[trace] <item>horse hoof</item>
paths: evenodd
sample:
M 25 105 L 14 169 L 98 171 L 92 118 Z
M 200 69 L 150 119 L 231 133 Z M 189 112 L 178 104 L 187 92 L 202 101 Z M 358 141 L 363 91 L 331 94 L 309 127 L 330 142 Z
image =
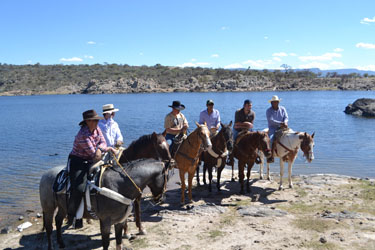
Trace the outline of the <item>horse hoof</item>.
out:
M 293 185 L 291 184 L 290 183 L 289 188 L 293 189 Z
M 138 235 L 147 235 L 147 231 L 145 229 L 141 229 L 141 231 L 140 229 Z
M 262 174 L 261 176 L 260 174 L 260 178 L 258 179 L 263 180 L 264 179 Z
M 268 181 L 272 181 L 272 178 L 270 177 L 267 178 Z
M 127 233 L 128 234 L 124 234 L 124 238 L 129 240 L 131 237 L 131 235 Z
M 283 186 L 279 186 L 279 191 L 282 190 L 283 190 Z

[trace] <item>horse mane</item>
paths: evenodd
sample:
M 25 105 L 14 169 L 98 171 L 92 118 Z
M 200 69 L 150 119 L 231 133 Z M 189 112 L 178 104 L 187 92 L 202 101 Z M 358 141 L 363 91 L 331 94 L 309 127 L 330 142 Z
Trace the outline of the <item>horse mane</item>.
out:
M 134 150 L 138 150 L 144 146 L 146 146 L 151 142 L 152 138 L 152 134 L 147 134 L 149 135 L 144 135 L 139 138 L 138 139 L 133 141 L 129 146 L 128 149 Z

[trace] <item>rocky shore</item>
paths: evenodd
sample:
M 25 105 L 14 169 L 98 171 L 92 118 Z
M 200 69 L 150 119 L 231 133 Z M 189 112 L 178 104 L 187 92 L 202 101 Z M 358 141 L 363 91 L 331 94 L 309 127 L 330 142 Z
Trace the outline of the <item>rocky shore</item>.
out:
M 93 79 L 87 82 L 71 82 L 70 84 L 60 85 L 41 84 L 32 86 L 15 83 L 6 87 L 0 85 L 0 95 L 6 96 L 21 95 L 69 94 L 108 94 L 131 93 L 177 92 L 227 92 L 250 91 L 274 91 L 319 90 L 375 90 L 375 78 L 350 78 L 346 79 L 338 78 L 286 78 L 274 79 L 262 76 L 252 76 L 238 75 L 237 77 L 216 80 L 209 76 L 201 77 L 191 77 L 184 79 L 171 78 L 166 81 L 160 81 L 159 79 L 147 78 L 120 78 L 116 80 L 109 80 L 111 79 L 101 80 Z
M 195 187 L 193 191 L 193 202 L 182 207 L 179 205 L 180 189 L 169 189 L 165 203 L 160 206 L 153 206 L 148 203 L 146 198 L 142 205 L 143 226 L 147 231 L 147 235 L 136 235 L 137 230 L 133 222 L 129 223 L 132 236 L 130 240 L 123 239 L 125 247 L 134 249 L 247 249 L 375 249 L 375 187 L 374 180 L 365 180 L 351 177 L 334 175 L 320 175 L 294 176 L 293 180 L 295 185 L 294 189 L 278 190 L 278 175 L 273 175 L 273 181 L 259 180 L 258 175 L 253 173 L 252 194 L 239 195 L 239 182 L 230 182 L 230 170 L 226 168 L 223 172 L 223 190 L 219 194 L 214 188 L 212 193 L 208 192 L 205 186 Z M 31 227 L 21 232 L 12 231 L 0 236 L 0 245 L 5 249 L 46 249 L 46 238 L 41 231 L 41 219 L 36 219 Z M 63 236 L 68 249 L 101 249 L 99 223 L 96 221 L 91 224 L 86 223 L 82 229 L 76 230 L 69 229 L 64 231 Z M 115 249 L 114 233 L 111 233 L 111 249 Z M 55 234 L 52 236 L 57 250 Z M 175 179 L 173 184 L 180 184 Z

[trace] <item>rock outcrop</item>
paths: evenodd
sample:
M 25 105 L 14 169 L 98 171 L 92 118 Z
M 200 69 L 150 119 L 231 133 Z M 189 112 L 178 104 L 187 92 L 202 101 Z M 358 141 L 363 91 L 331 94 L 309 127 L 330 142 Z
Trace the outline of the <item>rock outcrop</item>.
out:
M 375 99 L 367 98 L 360 98 L 362 99 L 357 99 L 353 104 L 349 104 L 346 108 L 344 112 L 347 114 L 352 114 L 352 115 L 368 117 L 375 117 Z

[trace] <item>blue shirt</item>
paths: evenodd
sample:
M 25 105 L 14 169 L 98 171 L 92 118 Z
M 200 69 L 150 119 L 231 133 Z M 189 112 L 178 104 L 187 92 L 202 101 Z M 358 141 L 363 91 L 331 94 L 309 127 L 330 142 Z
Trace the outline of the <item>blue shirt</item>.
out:
M 286 122 L 288 122 L 288 115 L 286 109 L 282 106 L 278 106 L 280 107 L 276 110 L 275 110 L 271 107 L 267 109 L 266 114 L 267 119 L 268 123 L 269 133 L 271 135 L 273 135 L 275 131 L 279 128 L 281 123 Z
M 216 128 L 218 124 L 219 124 L 221 120 L 220 118 L 220 114 L 218 110 L 214 109 L 213 108 L 213 112 L 210 114 L 209 115 L 207 109 L 201 111 L 199 120 L 199 124 L 204 124 L 205 121 L 209 129 L 214 128 Z
M 122 141 L 123 143 L 123 137 L 121 133 L 120 129 L 117 123 L 111 118 L 107 119 L 109 120 L 104 119 L 99 121 L 98 127 L 99 126 L 102 132 L 108 146 L 113 148 L 118 141 Z

